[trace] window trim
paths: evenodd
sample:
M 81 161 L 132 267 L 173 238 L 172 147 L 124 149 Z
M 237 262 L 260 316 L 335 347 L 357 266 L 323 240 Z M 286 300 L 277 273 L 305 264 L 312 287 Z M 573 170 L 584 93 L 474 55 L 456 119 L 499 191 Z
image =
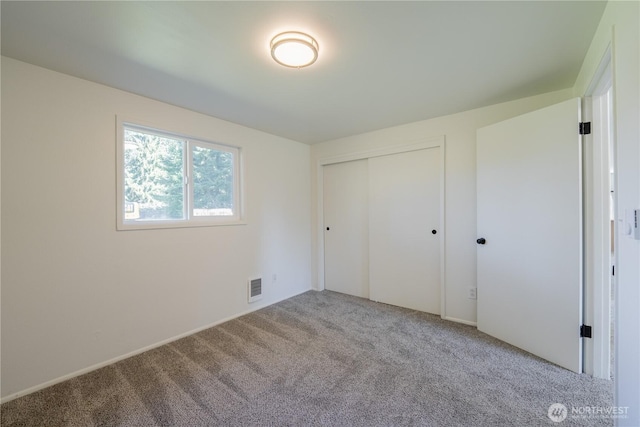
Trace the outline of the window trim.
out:
M 244 213 L 243 184 L 243 157 L 241 147 L 211 141 L 205 138 L 193 137 L 183 133 L 167 130 L 163 130 L 139 120 L 129 120 L 116 116 L 116 125 L 116 227 L 117 231 L 134 230 L 182 228 L 239 225 L 245 225 Z M 185 180 L 184 187 L 184 219 L 174 220 L 137 221 L 133 222 L 125 221 L 125 190 L 124 137 L 125 129 L 131 129 L 164 137 L 185 140 L 183 159 Z M 192 216 L 194 195 L 192 181 L 193 172 L 192 151 L 192 146 L 217 149 L 221 151 L 230 152 L 234 155 L 233 170 L 234 180 L 233 184 L 234 216 Z

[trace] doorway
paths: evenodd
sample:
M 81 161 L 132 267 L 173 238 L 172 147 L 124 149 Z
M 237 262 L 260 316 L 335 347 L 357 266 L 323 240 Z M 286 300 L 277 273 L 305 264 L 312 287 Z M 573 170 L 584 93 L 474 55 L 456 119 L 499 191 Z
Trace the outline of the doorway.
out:
M 604 57 L 583 102 L 587 120 L 592 122 L 592 133 L 585 136 L 584 151 L 585 249 L 585 322 L 593 327 L 593 339 L 585 341 L 584 362 L 584 372 L 599 378 L 610 379 L 612 374 L 614 325 L 615 267 L 615 184 L 613 122 L 613 87 L 610 51 Z

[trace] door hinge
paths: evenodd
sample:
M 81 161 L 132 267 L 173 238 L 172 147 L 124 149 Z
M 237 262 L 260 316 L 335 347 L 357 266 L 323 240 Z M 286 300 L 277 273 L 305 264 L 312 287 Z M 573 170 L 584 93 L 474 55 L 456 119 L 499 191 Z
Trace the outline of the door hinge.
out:
M 579 124 L 579 134 L 582 135 L 587 135 L 591 134 L 591 122 L 582 122 L 580 123 Z
M 593 327 L 582 324 L 580 328 L 580 337 L 583 338 L 592 338 L 592 328 Z
M 612 276 L 615 276 L 615 265 L 612 265 Z

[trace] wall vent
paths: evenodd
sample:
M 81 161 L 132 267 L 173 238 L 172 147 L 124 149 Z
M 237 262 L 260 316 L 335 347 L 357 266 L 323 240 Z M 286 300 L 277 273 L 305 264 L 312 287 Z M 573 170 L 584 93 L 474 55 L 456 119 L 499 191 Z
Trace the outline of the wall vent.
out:
M 249 279 L 248 284 L 248 302 L 250 303 L 258 300 L 262 298 L 262 278 L 252 278 L 254 279 Z

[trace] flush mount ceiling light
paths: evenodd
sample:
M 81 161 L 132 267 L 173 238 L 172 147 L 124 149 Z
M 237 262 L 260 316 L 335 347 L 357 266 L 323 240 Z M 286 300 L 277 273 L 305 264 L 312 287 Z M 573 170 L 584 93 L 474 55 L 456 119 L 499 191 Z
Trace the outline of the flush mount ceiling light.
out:
M 317 60 L 319 47 L 317 41 L 309 35 L 301 32 L 291 31 L 278 34 L 271 41 L 271 55 L 276 62 L 284 66 L 294 68 L 300 68 L 308 66 L 312 64 Z

